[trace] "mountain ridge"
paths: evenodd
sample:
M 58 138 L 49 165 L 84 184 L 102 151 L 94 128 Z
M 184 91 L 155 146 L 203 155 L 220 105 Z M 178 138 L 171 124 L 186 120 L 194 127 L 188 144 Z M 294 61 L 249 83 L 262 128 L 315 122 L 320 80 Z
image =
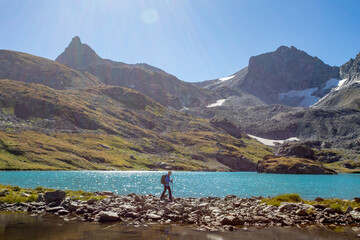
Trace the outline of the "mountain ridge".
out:
M 215 100 L 218 96 L 210 91 L 199 87 L 194 88 L 192 84 L 184 82 L 169 74 L 162 70 L 144 63 L 132 64 L 126 64 L 121 62 L 117 62 L 99 57 L 88 45 L 81 43 L 80 37 L 74 37 L 67 48 L 56 60 L 57 61 L 69 67 L 90 72 L 100 79 L 104 84 L 132 88 L 145 94 L 167 107 L 171 107 L 175 109 L 181 109 L 185 107 L 205 106 Z

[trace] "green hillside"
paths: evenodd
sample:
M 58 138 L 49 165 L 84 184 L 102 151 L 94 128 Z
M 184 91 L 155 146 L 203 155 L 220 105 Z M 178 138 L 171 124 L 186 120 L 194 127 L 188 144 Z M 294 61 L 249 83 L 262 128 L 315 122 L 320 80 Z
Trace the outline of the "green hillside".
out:
M 271 152 L 270 149 L 244 135 L 240 138 L 232 137 L 219 127 L 214 127 L 208 120 L 196 118 L 164 107 L 139 92 L 127 88 L 112 86 L 103 86 L 73 90 L 57 90 L 38 84 L 31 84 L 8 80 L 0 80 L 0 169 L 14 170 L 19 169 L 40 169 L 44 170 L 67 169 L 145 169 L 210 170 L 252 170 L 258 161 Z

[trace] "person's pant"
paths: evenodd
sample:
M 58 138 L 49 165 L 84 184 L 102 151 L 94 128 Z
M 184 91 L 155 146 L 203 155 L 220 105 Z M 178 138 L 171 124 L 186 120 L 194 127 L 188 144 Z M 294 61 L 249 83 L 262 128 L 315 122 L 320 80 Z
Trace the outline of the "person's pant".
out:
M 169 199 L 172 200 L 172 195 L 170 186 L 165 186 L 164 184 L 164 190 L 161 196 L 161 198 L 164 198 L 164 196 L 167 189 L 169 192 Z

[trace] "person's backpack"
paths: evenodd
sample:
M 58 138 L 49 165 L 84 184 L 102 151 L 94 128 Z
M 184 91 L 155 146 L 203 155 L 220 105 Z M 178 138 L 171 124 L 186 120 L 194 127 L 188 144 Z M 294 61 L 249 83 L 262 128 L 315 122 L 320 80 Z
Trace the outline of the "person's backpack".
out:
M 166 179 L 166 175 L 162 175 L 161 180 L 161 184 L 166 184 L 165 177 Z

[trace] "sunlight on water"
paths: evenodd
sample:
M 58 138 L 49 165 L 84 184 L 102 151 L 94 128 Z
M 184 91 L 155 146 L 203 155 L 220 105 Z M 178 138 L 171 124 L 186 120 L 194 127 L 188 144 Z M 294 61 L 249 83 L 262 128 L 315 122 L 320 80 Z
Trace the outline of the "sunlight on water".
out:
M 352 198 L 360 196 L 358 186 L 360 186 L 360 175 L 352 174 L 326 175 L 297 175 L 275 174 L 262 174 L 251 172 L 235 172 L 231 173 L 207 172 L 173 172 L 172 178 L 175 180 L 172 185 L 174 196 L 179 197 L 222 197 L 232 194 L 241 197 L 261 196 L 265 197 L 288 193 L 299 193 L 304 199 L 312 199 L 316 197 L 353 199 Z M 17 185 L 21 187 L 29 187 L 33 188 L 39 186 L 54 188 L 91 191 L 112 191 L 120 195 L 125 195 L 131 193 L 160 195 L 164 187 L 160 183 L 160 178 L 166 172 L 150 171 L 55 171 L 50 172 L 40 171 L 18 171 L 14 172 L 0 172 L 0 184 L 6 184 Z

